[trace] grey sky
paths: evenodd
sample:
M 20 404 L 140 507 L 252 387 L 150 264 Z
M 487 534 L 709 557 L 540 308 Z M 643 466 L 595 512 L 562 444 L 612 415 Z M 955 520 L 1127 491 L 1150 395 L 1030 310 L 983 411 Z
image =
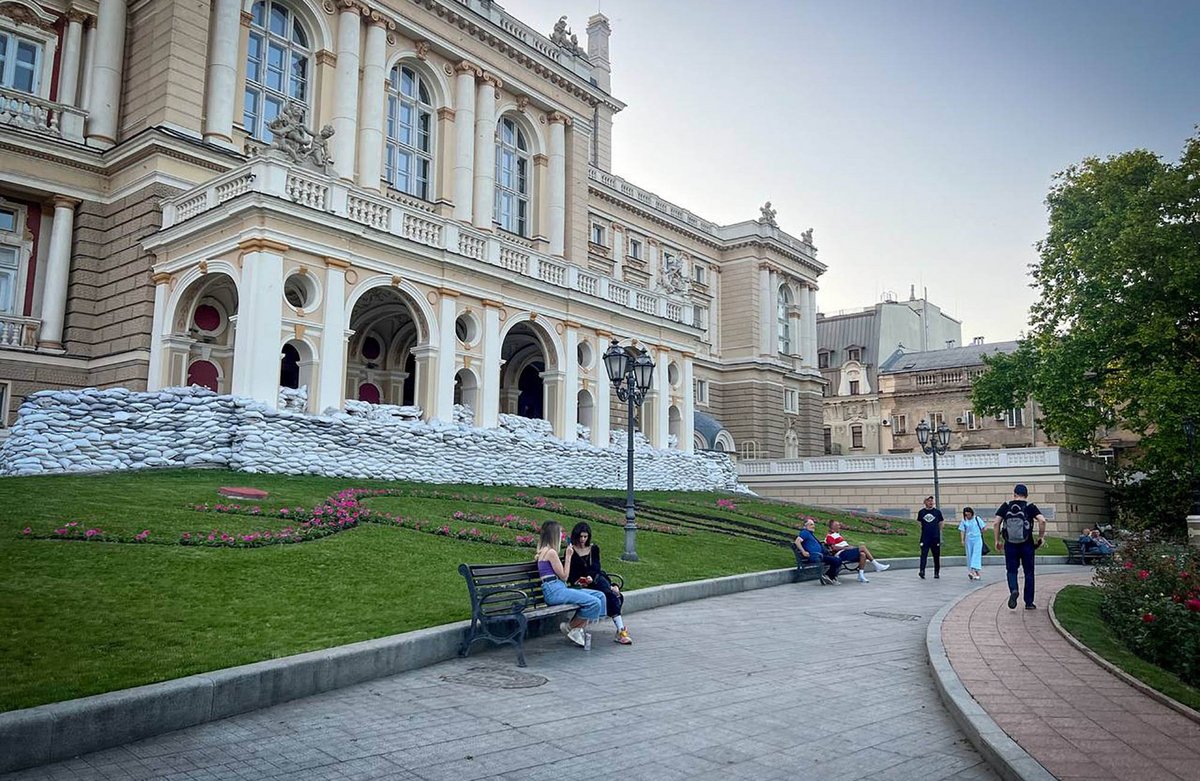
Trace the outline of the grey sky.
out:
M 1033 299 L 1026 272 L 1046 227 L 1044 199 L 1054 173 L 1090 155 L 1104 156 L 1144 146 L 1174 161 L 1200 118 L 1200 0 L 1075 0 L 994 2 L 813 0 L 506 0 L 505 10 L 545 33 L 563 13 L 583 43 L 587 18 L 600 7 L 612 22 L 613 92 L 630 106 L 614 119 L 614 173 L 721 224 L 759 216 L 757 207 L 770 198 L 783 228 L 796 235 L 810 226 L 828 272 L 822 277 L 818 303 L 825 312 L 870 305 L 888 290 L 905 299 L 912 284 L 963 322 L 964 340 L 979 334 L 993 342 L 1018 337 Z

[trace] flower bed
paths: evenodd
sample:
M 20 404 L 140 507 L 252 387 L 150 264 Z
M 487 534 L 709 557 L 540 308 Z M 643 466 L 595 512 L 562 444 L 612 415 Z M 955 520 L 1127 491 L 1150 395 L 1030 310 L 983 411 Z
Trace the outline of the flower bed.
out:
M 1200 558 L 1194 548 L 1155 541 L 1134 539 L 1123 543 L 1113 561 L 1097 567 L 1096 579 L 1103 595 L 1102 616 L 1120 640 L 1132 651 L 1144 659 L 1177 674 L 1185 682 L 1194 686 L 1200 685 Z

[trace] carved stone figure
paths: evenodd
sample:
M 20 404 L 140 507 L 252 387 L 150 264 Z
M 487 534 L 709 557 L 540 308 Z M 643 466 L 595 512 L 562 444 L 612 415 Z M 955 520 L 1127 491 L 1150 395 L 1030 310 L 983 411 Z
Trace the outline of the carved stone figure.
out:
M 813 242 L 813 228 L 810 228 L 801 233 L 802 240 L 806 243 L 811 245 Z
M 551 42 L 559 46 L 568 50 L 573 54 L 578 55 L 584 55 L 584 50 L 579 46 L 578 38 L 567 25 L 567 17 L 563 14 L 556 23 L 552 32 L 549 36 Z
M 659 286 L 661 290 L 669 294 L 682 294 L 686 292 L 688 287 L 688 278 L 684 275 L 682 261 L 674 255 L 666 255 L 660 274 Z
M 296 164 L 307 165 L 325 174 L 329 174 L 329 168 L 333 161 L 328 156 L 328 140 L 335 132 L 332 125 L 326 125 L 318 136 L 304 125 L 302 108 L 289 102 L 283 109 L 267 126 L 273 135 L 272 148 L 280 151 Z
M 761 216 L 760 221 L 772 226 L 777 226 L 776 215 L 776 210 L 772 208 L 771 202 L 767 201 L 760 209 Z

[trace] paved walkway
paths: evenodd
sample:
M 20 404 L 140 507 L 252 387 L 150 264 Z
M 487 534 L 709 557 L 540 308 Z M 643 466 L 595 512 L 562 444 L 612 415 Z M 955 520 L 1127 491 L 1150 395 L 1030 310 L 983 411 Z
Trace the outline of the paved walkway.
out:
M 489 652 L 200 726 L 13 775 L 12 779 L 328 779 L 611 779 L 615 780 L 869 778 L 878 781 L 996 778 L 945 712 L 931 679 L 924 642 L 925 626 L 939 607 L 971 588 L 960 568 L 947 568 L 941 580 L 919 580 L 912 569 L 875 574 L 868 585 L 848 581 L 837 587 L 803 583 L 676 605 L 629 616 L 633 647 L 613 645 L 611 624 L 594 631 L 594 648 L 587 653 L 554 636 L 531 642 L 527 669 L 518 670 L 511 649 Z M 529 688 L 495 688 L 528 683 Z
M 1041 575 L 1036 580 L 1037 611 L 1007 609 L 1007 586 L 1001 582 L 982 589 L 962 600 L 945 618 L 941 635 L 950 661 L 968 691 L 1008 735 L 1058 779 L 1200 779 L 1200 725 L 1170 709 L 1106 671 L 1065 640 L 1052 625 L 1046 610 L 1054 594 L 1066 584 L 1091 582 L 1091 569 L 1075 574 Z

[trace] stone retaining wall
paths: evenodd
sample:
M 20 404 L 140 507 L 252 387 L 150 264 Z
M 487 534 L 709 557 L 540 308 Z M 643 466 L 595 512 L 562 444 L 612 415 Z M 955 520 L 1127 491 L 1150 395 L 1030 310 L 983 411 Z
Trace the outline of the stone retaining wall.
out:
M 625 448 L 597 448 L 584 441 L 566 442 L 550 436 L 544 423 L 506 415 L 497 429 L 479 429 L 460 423 L 414 421 L 390 408 L 359 403 L 319 416 L 275 410 L 256 402 L 192 387 L 141 393 L 122 389 L 38 392 L 27 397 L 10 435 L 0 447 L 0 476 L 173 467 L 225 467 L 252 473 L 310 474 L 354 478 L 409 480 L 439 483 L 507 484 L 585 488 L 623 488 L 625 483 Z M 652 449 L 643 439 L 635 447 L 635 476 L 638 489 L 738 490 L 737 475 L 726 455 Z

